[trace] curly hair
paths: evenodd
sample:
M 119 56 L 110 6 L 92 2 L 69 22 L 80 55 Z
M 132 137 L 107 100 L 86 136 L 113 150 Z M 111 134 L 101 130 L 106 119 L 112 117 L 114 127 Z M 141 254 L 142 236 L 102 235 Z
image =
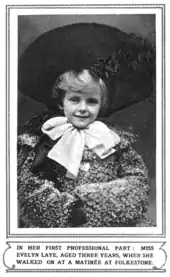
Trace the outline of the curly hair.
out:
M 86 69 L 83 69 L 79 71 L 68 71 L 59 76 L 55 82 L 52 91 L 52 97 L 57 100 L 58 106 L 62 107 L 63 103 L 63 100 L 67 91 L 82 92 L 97 91 L 101 96 L 101 109 L 106 104 L 107 100 L 107 89 L 105 84 L 103 80 L 90 70 Z

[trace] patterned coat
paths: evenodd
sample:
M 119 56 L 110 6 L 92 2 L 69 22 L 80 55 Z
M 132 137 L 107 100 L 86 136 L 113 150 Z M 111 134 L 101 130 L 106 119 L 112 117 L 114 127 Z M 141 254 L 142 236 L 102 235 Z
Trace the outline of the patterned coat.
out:
M 18 136 L 18 192 L 20 227 L 54 228 L 55 227 L 107 227 L 130 226 L 143 226 L 139 224 L 145 217 L 148 204 L 148 197 L 150 189 L 147 170 L 142 158 L 132 147 L 134 140 L 134 136 L 124 131 L 112 128 L 121 138 L 120 143 L 115 147 L 116 152 L 110 156 L 102 160 L 91 150 L 85 147 L 78 175 L 75 181 L 66 177 L 66 170 L 60 165 L 45 156 L 44 160 L 38 170 L 33 170 L 33 165 L 37 152 L 42 153 L 46 147 L 45 153 L 52 147 L 52 141 L 41 135 L 40 128 L 48 117 L 45 113 L 41 118 L 37 117 L 32 118 L 27 124 L 27 130 Z M 144 226 L 148 226 L 148 223 L 143 223 Z

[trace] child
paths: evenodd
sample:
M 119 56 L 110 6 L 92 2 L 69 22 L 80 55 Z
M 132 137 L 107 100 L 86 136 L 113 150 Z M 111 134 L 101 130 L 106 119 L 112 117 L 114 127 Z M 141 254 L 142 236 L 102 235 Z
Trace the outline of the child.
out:
M 103 80 L 89 70 L 85 69 L 79 72 L 69 71 L 61 75 L 57 80 L 53 89 L 53 96 L 64 116 L 58 116 L 54 115 L 49 119 L 47 114 L 43 115 L 40 121 L 39 126 L 35 126 L 33 119 L 29 124 L 33 130 L 19 136 L 18 143 L 18 193 L 20 208 L 20 227 L 104 227 L 127 226 L 137 226 L 138 221 L 143 218 L 147 209 L 147 201 L 150 188 L 146 168 L 140 155 L 135 152 L 131 146 L 135 138 L 127 132 L 114 129 L 107 126 L 101 122 L 96 120 L 100 111 L 107 101 L 107 89 Z

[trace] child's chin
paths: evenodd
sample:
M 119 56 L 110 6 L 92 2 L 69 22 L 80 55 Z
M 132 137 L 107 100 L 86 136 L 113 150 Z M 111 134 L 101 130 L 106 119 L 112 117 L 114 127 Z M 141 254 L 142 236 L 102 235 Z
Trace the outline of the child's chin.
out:
M 79 129 L 83 129 L 87 128 L 89 124 L 75 124 L 74 127 Z
M 83 122 L 77 122 L 71 123 L 75 126 L 74 127 L 81 129 L 87 128 L 89 126 L 90 122 L 85 122 L 81 121 Z

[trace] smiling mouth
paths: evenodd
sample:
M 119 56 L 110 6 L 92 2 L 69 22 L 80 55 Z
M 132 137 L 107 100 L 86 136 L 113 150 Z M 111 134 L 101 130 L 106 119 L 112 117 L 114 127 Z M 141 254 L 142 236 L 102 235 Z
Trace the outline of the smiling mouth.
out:
M 81 116 L 75 115 L 75 117 L 79 118 L 86 119 L 89 117 L 87 116 Z

